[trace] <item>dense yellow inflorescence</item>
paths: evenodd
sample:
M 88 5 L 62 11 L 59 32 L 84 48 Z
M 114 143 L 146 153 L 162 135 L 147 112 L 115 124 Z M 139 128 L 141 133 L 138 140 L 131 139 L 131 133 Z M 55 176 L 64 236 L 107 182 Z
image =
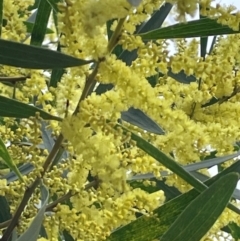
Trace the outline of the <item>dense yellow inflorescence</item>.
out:
M 49 71 L 28 70 L 0 65 L 1 76 L 26 76 L 26 81 L 18 83 L 15 93 L 12 87 L 1 84 L 1 95 L 15 98 L 20 101 L 37 105 L 52 114 L 63 118 L 62 124 L 52 120 L 46 125 L 47 130 L 52 131 L 53 138 L 62 133 L 65 139 L 61 146 L 68 151 L 64 161 L 55 166 L 51 166 L 42 179 L 49 190 L 51 204 L 55 200 L 67 196 L 62 202 L 48 207 L 44 222 L 48 239 L 41 237 L 39 241 L 49 240 L 53 241 L 58 240 L 59 233 L 68 232 L 75 240 L 104 240 L 116 229 L 136 219 L 136 214 L 151 215 L 155 209 L 164 203 L 165 199 L 163 191 L 149 193 L 139 188 L 134 188 L 128 180 L 136 174 L 153 173 L 157 179 L 163 180 L 162 172 L 171 174 L 165 180 L 167 185 L 176 187 L 183 193 L 188 191 L 191 187 L 176 175 L 171 173 L 157 161 L 139 149 L 129 133 L 116 126 L 122 112 L 132 107 L 142 110 L 164 130 L 165 135 L 154 135 L 124 122 L 124 126 L 148 140 L 163 152 L 172 155 L 177 162 L 183 165 L 199 161 L 209 154 L 209 147 L 216 149 L 219 156 L 233 152 L 233 145 L 240 137 L 238 121 L 240 84 L 239 79 L 239 34 L 218 38 L 216 46 L 210 54 L 204 57 L 199 57 L 199 41 L 195 39 L 188 41 L 182 39 L 176 41 L 176 54 L 169 54 L 169 42 L 165 40 L 144 42 L 141 37 L 134 34 L 138 26 L 165 2 L 161 0 L 143 0 L 136 9 L 126 0 L 67 0 L 58 2 L 58 31 L 62 52 L 86 60 L 94 60 L 95 64 L 65 69 L 61 80 L 56 87 L 49 87 Z M 10 142 L 8 149 L 16 164 L 31 163 L 35 169 L 24 178 L 26 184 L 15 181 L 8 184 L 5 179 L 0 180 L 0 195 L 5 196 L 11 204 L 11 213 L 15 212 L 28 185 L 44 172 L 42 167 L 49 153 L 49 147 L 40 147 L 43 138 L 42 119 L 37 116 L 28 120 L 14 120 L 10 118 L 3 118 L 4 124 L 0 126 L 1 137 L 5 143 Z M 194 1 L 173 0 L 168 1 L 176 6 L 176 20 L 185 21 L 187 16 L 194 16 L 201 2 L 201 15 L 213 18 L 218 17 L 218 22 L 239 31 L 239 13 L 232 15 L 234 8 L 217 5 L 213 6 L 210 0 Z M 29 41 L 28 34 L 23 22 L 32 14 L 27 8 L 33 1 L 13 1 L 4 1 L 3 18 L 8 21 L 2 29 L 2 38 L 25 43 Z M 109 47 L 109 40 L 107 34 L 106 21 L 113 20 L 110 27 L 113 34 L 118 29 L 120 21 L 116 19 L 125 19 L 117 41 L 125 51 L 137 51 L 137 58 L 126 63 L 110 52 L 115 45 Z M 23 233 L 28 227 L 38 210 L 40 191 L 36 189 L 19 221 L 18 232 Z M 231 221 L 240 222 L 235 214 L 226 209 L 203 240 L 209 240 L 222 235 L 217 232 Z M 112 89 L 100 95 L 93 92 L 78 103 L 95 70 L 96 74 L 93 78 L 96 84 L 112 84 Z M 186 84 L 178 82 L 167 74 L 170 69 L 174 75 L 182 71 L 188 76 L 195 75 L 196 81 Z M 157 81 L 156 87 L 152 87 L 147 78 L 154 77 Z M 207 106 L 211 99 L 219 99 L 219 104 Z M 18 18 L 18 11 L 22 12 L 22 22 Z M 147 186 L 153 182 L 145 181 L 143 185 Z M 163 76 L 156 76 L 160 70 Z

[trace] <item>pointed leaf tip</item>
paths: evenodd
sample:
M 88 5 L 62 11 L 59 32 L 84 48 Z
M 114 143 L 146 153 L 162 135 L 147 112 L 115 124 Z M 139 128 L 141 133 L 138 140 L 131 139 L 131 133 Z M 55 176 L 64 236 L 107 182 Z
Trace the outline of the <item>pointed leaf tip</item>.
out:
M 36 69 L 49 69 L 62 68 L 78 66 L 84 65 L 93 62 L 80 59 L 55 51 L 48 49 L 24 44 L 0 39 L 0 64 L 18 67 Z

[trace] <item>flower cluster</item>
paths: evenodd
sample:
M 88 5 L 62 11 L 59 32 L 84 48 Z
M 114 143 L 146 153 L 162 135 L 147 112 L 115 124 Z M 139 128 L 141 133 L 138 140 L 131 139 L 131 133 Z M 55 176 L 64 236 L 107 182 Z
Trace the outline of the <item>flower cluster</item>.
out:
M 176 41 L 176 53 L 171 55 L 167 40 L 145 41 L 135 34 L 148 19 L 166 1 L 158 0 L 143 0 L 139 6 L 135 7 L 126 0 L 68 0 L 57 3 L 58 32 L 62 35 L 56 35 L 62 52 L 75 57 L 94 61 L 83 66 L 60 70 L 61 80 L 54 86 L 49 87 L 49 71 L 29 70 L 12 67 L 1 66 L 0 71 L 2 76 L 26 76 L 25 81 L 12 88 L 1 84 L 1 94 L 29 104 L 33 104 L 52 114 L 62 118 L 62 122 L 50 121 L 46 124 L 39 116 L 23 120 L 8 118 L 1 119 L 4 123 L 0 128 L 1 137 L 5 143 L 9 142 L 8 150 L 16 165 L 30 163 L 32 169 L 24 178 L 25 183 L 14 181 L 8 184 L 6 180 L 0 180 L 0 195 L 6 197 L 11 205 L 11 214 L 16 211 L 25 191 L 37 178 L 41 178 L 49 190 L 50 196 L 46 214 L 43 224 L 49 240 L 58 240 L 59 233 L 68 232 L 75 240 L 104 240 L 116 229 L 136 219 L 138 215 L 152 216 L 154 210 L 165 202 L 165 197 L 162 189 L 152 193 L 147 191 L 148 185 L 153 185 L 152 181 L 145 181 L 142 188 L 135 188 L 131 178 L 137 174 L 153 173 L 155 181 L 164 180 L 167 185 L 176 187 L 183 193 L 192 188 L 180 178 L 168 170 L 153 158 L 138 148 L 136 144 L 131 138 L 131 133 L 119 127 L 119 124 L 147 140 L 163 152 L 173 156 L 176 161 L 182 165 L 200 161 L 210 153 L 208 146 L 217 151 L 217 156 L 232 153 L 236 141 L 240 139 L 238 114 L 240 110 L 239 103 L 240 82 L 239 77 L 239 34 L 218 38 L 214 49 L 206 56 L 199 57 L 199 41 L 195 39 L 188 41 L 182 39 Z M 235 30 L 239 30 L 239 13 L 233 15 L 234 7 L 211 6 L 211 0 L 196 1 L 173 0 L 168 2 L 176 5 L 177 20 L 185 21 L 187 15 L 194 16 L 199 3 L 201 14 L 213 18 L 218 18 L 218 22 L 228 26 Z M 13 1 L 4 1 L 3 18 L 7 20 L 2 29 L 2 38 L 21 42 L 28 41 L 28 34 L 24 22 L 31 13 L 26 7 L 33 1 Z M 164 135 L 157 135 L 141 129 L 121 120 L 122 113 L 131 107 L 141 110 L 164 130 Z M 23 233 L 29 226 L 38 209 L 40 190 L 36 188 L 19 221 L 18 233 Z M 206 236 L 209 241 L 217 232 L 232 220 L 239 221 L 235 214 L 226 210 Z M 46 160 L 58 141 L 59 136 L 64 139 L 59 145 L 51 163 L 45 168 Z M 191 79 L 188 83 L 182 82 L 175 76 L 183 73 Z M 20 10 L 23 21 L 17 21 Z M 110 86 L 106 91 L 102 91 L 106 86 Z M 163 178 L 162 172 L 169 175 Z M 225 167 L 233 163 L 228 161 Z M 125 57 L 129 54 L 133 59 Z M 117 51 L 123 51 L 120 56 Z

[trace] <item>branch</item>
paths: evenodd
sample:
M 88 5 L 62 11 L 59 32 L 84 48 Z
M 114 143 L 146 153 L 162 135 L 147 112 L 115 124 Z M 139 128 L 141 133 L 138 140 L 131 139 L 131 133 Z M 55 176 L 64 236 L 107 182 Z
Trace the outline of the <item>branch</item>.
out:
M 117 44 L 121 35 L 123 25 L 127 17 L 119 19 L 117 26 L 113 34 L 112 35 L 110 40 L 108 44 L 108 50 L 110 54 L 112 52 L 114 48 Z
M 100 62 L 101 61 L 97 61 L 95 66 L 92 72 L 87 79 L 83 91 L 76 108 L 73 114 L 73 115 L 77 115 L 77 114 L 80 110 L 80 105 L 81 101 L 83 101 L 90 93 L 94 87 L 96 83 L 95 77 L 96 77 L 98 70 Z

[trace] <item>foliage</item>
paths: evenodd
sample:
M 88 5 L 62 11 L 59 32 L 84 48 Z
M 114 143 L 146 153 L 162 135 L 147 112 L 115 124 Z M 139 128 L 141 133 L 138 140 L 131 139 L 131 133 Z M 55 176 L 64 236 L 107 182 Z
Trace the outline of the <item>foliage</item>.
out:
M 240 240 L 239 198 L 240 192 L 236 187 L 240 171 L 239 151 L 240 129 L 238 117 L 240 94 L 239 54 L 240 50 L 239 39 L 240 13 L 232 6 L 211 5 L 211 1 L 199 0 L 48 0 L 0 1 L 0 136 L 0 222 L 1 240 L 59 241 L 78 240 L 108 241 L 155 240 L 225 240 L 229 237 Z M 211 178 L 210 167 L 217 165 L 218 174 Z M 168 16 L 174 17 L 175 24 L 170 22 Z

